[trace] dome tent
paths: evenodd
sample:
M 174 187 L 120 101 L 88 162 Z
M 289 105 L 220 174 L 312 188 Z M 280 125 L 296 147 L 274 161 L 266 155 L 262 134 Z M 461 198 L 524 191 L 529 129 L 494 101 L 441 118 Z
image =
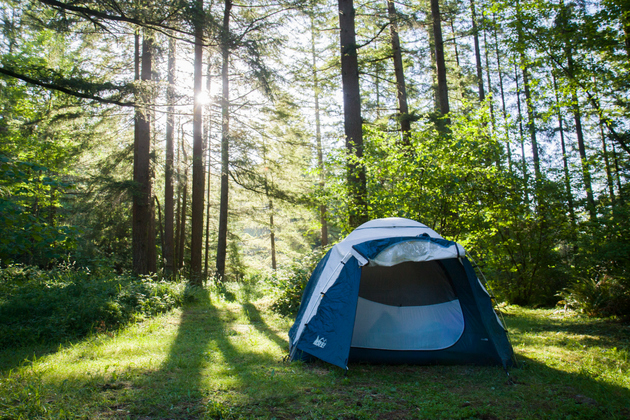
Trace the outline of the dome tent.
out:
M 477 277 L 460 244 L 445 240 L 433 230 L 418 222 L 402 218 L 375 219 L 361 225 L 328 252 L 315 269 L 305 289 L 296 320 L 289 332 L 291 360 L 317 358 L 346 369 L 349 362 L 428 364 L 498 364 L 506 368 L 511 365 L 513 353 L 506 331 L 493 309 L 490 296 Z

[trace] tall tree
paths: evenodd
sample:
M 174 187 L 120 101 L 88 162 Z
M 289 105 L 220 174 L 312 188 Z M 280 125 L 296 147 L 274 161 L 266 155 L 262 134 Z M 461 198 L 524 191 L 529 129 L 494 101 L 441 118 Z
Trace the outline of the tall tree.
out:
M 178 196 L 179 205 L 177 218 L 179 225 L 177 232 L 176 265 L 178 271 L 184 267 L 186 235 L 186 226 L 188 199 L 188 157 L 186 149 L 183 124 L 180 128 L 181 136 L 181 141 L 180 145 L 181 151 L 181 159 L 179 163 L 180 165 L 178 188 L 179 193 Z M 184 167 L 182 175 L 181 166 Z
M 202 280 L 201 274 L 202 264 L 203 229 L 204 209 L 204 174 L 202 121 L 203 123 L 203 102 L 201 97 L 202 89 L 203 45 L 203 31 L 204 23 L 203 0 L 196 0 L 193 7 L 193 23 L 195 35 L 194 58 L 194 77 L 193 140 L 193 150 L 192 197 L 191 238 L 191 275 L 190 282 L 194 285 L 202 285 Z
M 433 35 L 435 46 L 435 60 L 437 76 L 437 101 L 441 116 L 445 116 L 450 112 L 448 92 L 446 65 L 444 55 L 444 44 L 442 34 L 441 17 L 439 4 L 439 0 L 430 0 L 431 12 L 433 27 Z M 443 122 L 447 125 L 449 125 L 448 119 Z
M 315 19 L 311 15 L 311 44 L 312 66 L 313 90 L 314 97 L 315 131 L 316 149 L 321 191 L 325 189 L 325 171 L 323 155 L 319 99 L 320 95 L 319 77 L 317 65 L 316 42 L 316 36 Z M 321 246 L 324 247 L 328 245 L 328 231 L 327 208 L 325 203 L 321 203 L 319 207 L 320 226 L 321 238 Z
M 560 137 L 562 155 L 564 178 L 564 184 L 567 198 L 567 202 L 569 209 L 569 215 L 571 223 L 572 239 L 575 241 L 577 233 L 577 222 L 575 213 L 575 209 L 572 190 L 571 187 L 571 179 L 570 175 L 568 157 L 566 148 L 564 124 L 563 116 L 558 93 L 557 81 L 555 76 L 552 72 L 553 83 L 556 103 L 556 107 L 558 122 L 558 129 Z
M 165 209 L 164 214 L 165 218 L 164 225 L 164 244 L 163 255 L 165 267 L 164 266 L 166 277 L 172 275 L 174 267 L 174 190 L 173 186 L 174 160 L 174 117 L 175 109 L 174 105 L 175 99 L 176 48 L 176 41 L 174 37 L 169 38 L 168 63 L 168 69 L 167 104 L 165 162 L 165 194 L 164 203 Z
M 204 136 L 206 140 L 207 177 L 206 182 L 207 186 L 206 191 L 206 211 L 205 244 L 204 267 L 204 278 L 208 279 L 209 261 L 209 257 L 210 225 L 210 212 L 211 172 L 212 164 L 211 159 L 212 155 L 211 144 L 212 114 L 212 106 L 209 102 L 207 109 L 206 125 L 204 129 Z M 211 91 L 212 70 L 212 66 L 209 58 L 207 65 L 206 80 L 206 91 L 209 96 Z
M 482 103 L 485 99 L 485 92 L 483 78 L 481 57 L 479 41 L 479 33 L 477 23 L 476 11 L 475 6 L 474 0 L 470 0 L 471 13 L 472 29 L 474 45 L 475 57 L 477 76 L 477 80 L 479 96 L 479 99 Z
M 540 165 L 539 149 L 537 137 L 537 132 L 535 120 L 535 116 L 534 101 L 532 95 L 531 88 L 529 62 L 525 52 L 527 48 L 524 31 L 525 21 L 524 23 L 525 16 L 522 10 L 519 0 L 516 1 L 516 21 L 517 41 L 516 48 L 518 53 L 520 69 L 522 74 L 523 84 L 523 91 L 525 95 L 525 102 L 528 119 L 527 124 L 528 131 L 530 135 L 532 153 L 534 168 L 535 182 L 540 182 L 542 177 Z
M 505 140 L 508 156 L 508 164 L 509 172 L 512 173 L 512 159 L 510 135 L 509 124 L 506 104 L 503 74 L 501 63 L 501 54 L 500 54 L 496 20 L 496 17 L 493 13 L 494 39 L 494 44 L 497 63 L 497 71 L 499 79 L 499 83 L 501 98 L 503 120 L 504 122 L 504 130 Z
M 366 176 L 365 168 L 362 162 L 364 149 L 362 127 L 359 75 L 355 26 L 355 12 L 353 0 L 338 0 L 339 10 L 341 63 L 343 95 L 344 99 L 344 129 L 346 138 L 347 162 L 347 180 L 350 198 L 349 209 L 349 228 L 355 228 L 368 220 Z
M 398 31 L 398 17 L 394 1 L 392 0 L 387 0 L 388 12 L 390 26 L 391 42 L 396 82 L 398 105 L 399 110 L 398 117 L 402 133 L 403 144 L 409 147 L 410 143 L 411 123 L 409 112 L 403 64 L 402 55 Z
M 136 274 L 148 274 L 156 271 L 155 236 L 153 229 L 153 207 L 152 184 L 151 155 L 151 119 L 150 114 L 151 90 L 150 86 L 144 86 L 144 91 L 142 95 L 142 106 L 136 116 L 136 126 L 134 142 L 134 172 L 133 177 L 135 186 L 133 196 L 133 224 L 132 237 L 133 269 Z M 140 80 L 148 85 L 152 78 L 152 55 L 153 41 L 151 35 L 145 31 L 142 42 L 142 52 L 140 60 L 141 67 Z
M 229 172 L 230 117 L 229 110 L 230 101 L 229 96 L 229 69 L 231 44 L 230 29 L 230 17 L 232 6 L 232 0 L 225 0 L 224 5 L 223 23 L 220 35 L 220 45 L 222 57 L 222 68 L 221 72 L 222 82 L 221 113 L 221 162 L 220 195 L 219 221 L 216 266 L 216 274 L 218 281 L 223 281 L 225 274 L 225 268 L 227 248 L 228 212 L 229 184 L 228 180 Z

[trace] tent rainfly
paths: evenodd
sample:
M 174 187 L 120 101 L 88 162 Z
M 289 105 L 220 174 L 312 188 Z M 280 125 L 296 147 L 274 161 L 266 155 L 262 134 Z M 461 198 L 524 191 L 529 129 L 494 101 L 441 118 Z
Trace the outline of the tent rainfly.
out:
M 291 360 L 307 360 L 314 357 L 346 369 L 349 362 L 363 362 L 397 364 L 466 364 L 511 366 L 513 352 L 504 327 L 494 311 L 490 296 L 476 275 L 461 245 L 444 239 L 433 230 L 418 222 L 402 218 L 375 219 L 363 224 L 330 250 L 316 267 L 305 289 L 297 317 L 289 333 Z

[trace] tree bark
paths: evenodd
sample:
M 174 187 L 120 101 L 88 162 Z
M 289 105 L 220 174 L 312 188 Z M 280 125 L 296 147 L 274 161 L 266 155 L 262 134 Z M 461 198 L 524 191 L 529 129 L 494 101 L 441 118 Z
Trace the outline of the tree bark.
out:
M 529 74 L 528 68 L 525 64 L 522 69 L 523 80 L 523 84 L 526 102 L 526 106 L 528 117 L 528 121 L 527 125 L 530 136 L 536 183 L 541 181 L 541 175 L 539 151 L 537 140 L 534 106 L 530 89 Z
M 529 194 L 528 190 L 529 186 L 529 177 L 527 169 L 527 165 L 525 155 L 524 135 L 523 122 L 521 100 L 521 94 L 519 84 L 519 76 L 518 67 L 516 63 L 514 65 L 515 77 L 517 100 L 517 115 L 519 126 L 519 137 L 521 149 L 521 158 L 522 170 L 524 186 L 524 197 L 527 203 L 529 203 Z
M 366 176 L 365 168 L 361 161 L 363 157 L 363 146 L 361 106 L 355 24 L 355 11 L 353 5 L 353 0 L 339 0 L 340 41 L 342 81 L 344 102 L 344 127 L 346 139 L 346 147 L 348 155 L 347 168 L 347 179 L 350 197 L 349 210 L 349 228 L 355 228 L 368 220 Z
M 427 14 L 425 25 L 427 31 L 427 35 L 429 40 L 430 62 L 432 81 L 431 88 L 433 92 L 434 106 L 435 111 L 439 111 L 439 96 L 437 78 L 437 69 L 435 64 L 437 60 L 436 59 L 436 44 L 434 36 L 434 32 L 432 29 L 432 24 L 433 20 Z
M 206 140 L 207 175 L 206 184 L 207 182 L 206 195 L 206 217 L 205 240 L 204 273 L 204 278 L 208 280 L 209 261 L 210 211 L 211 172 L 211 140 L 212 118 L 212 106 L 210 103 L 207 108 L 207 112 L 205 132 L 204 136 Z M 211 83 L 212 77 L 211 73 L 212 69 L 210 59 L 208 59 L 206 79 L 206 90 L 209 96 L 210 95 L 211 89 Z
M 450 112 L 448 94 L 448 89 L 446 73 L 446 68 L 444 54 L 444 47 L 441 24 L 441 16 L 439 6 L 439 0 L 430 0 L 432 20 L 433 20 L 433 33 L 435 45 L 435 58 L 438 87 L 437 90 L 437 94 L 439 110 L 442 116 L 446 116 Z M 444 127 L 450 125 L 450 121 L 446 118 L 443 122 Z
M 271 254 L 272 270 L 275 271 L 277 270 L 276 252 L 275 237 L 275 230 L 273 208 L 273 202 L 270 198 L 269 202 L 270 210 L 270 238 Z
M 167 109 L 166 128 L 165 185 L 165 198 L 164 202 L 165 206 L 164 217 L 164 246 L 163 253 L 165 272 L 166 277 L 172 276 L 174 265 L 174 190 L 173 181 L 174 141 L 174 116 L 176 56 L 176 40 L 173 38 L 169 38 L 168 65 Z
M 315 115 L 316 143 L 316 149 L 320 181 L 320 188 L 322 192 L 325 187 L 325 169 L 323 159 L 323 155 L 321 131 L 320 111 L 319 102 L 319 81 L 317 71 L 317 61 L 315 46 L 315 30 L 314 19 L 311 17 L 311 41 L 312 63 L 313 87 L 314 85 Z M 327 207 L 323 202 L 319 207 L 319 211 L 321 231 L 321 246 L 324 247 L 328 245 Z
M 479 99 L 482 103 L 485 99 L 485 91 L 484 86 L 482 69 L 481 56 L 479 42 L 479 36 L 477 26 L 476 17 L 476 13 L 474 0 L 470 0 L 472 27 L 474 46 L 476 64 L 477 78 Z
M 569 209 L 569 213 L 571 225 L 572 238 L 575 242 L 577 238 L 577 222 L 575 213 L 575 209 L 571 187 L 571 181 L 569 169 L 568 158 L 566 150 L 563 119 L 558 94 L 558 89 L 556 79 L 552 74 L 554 90 L 556 101 L 557 113 L 562 155 L 564 175 L 564 181 L 567 198 L 567 202 Z
M 204 219 L 204 175 L 202 121 L 203 123 L 203 105 L 201 100 L 202 86 L 203 48 L 203 0 L 197 0 L 195 4 L 194 28 L 195 34 L 194 61 L 194 70 L 193 81 L 194 85 L 193 114 L 193 140 L 192 173 L 192 203 L 191 226 L 191 270 L 190 285 L 202 286 L 201 272 L 202 268 L 203 223 Z
M 594 222 L 597 218 L 596 208 L 593 194 L 591 174 L 584 141 L 580 107 L 579 100 L 575 86 L 571 86 L 571 95 L 572 105 L 571 107 L 574 118 L 576 135 L 581 162 L 582 171 L 584 186 L 587 198 L 587 203 L 586 208 L 589 214 L 590 220 Z M 567 67 L 569 74 L 573 75 L 573 60 L 571 48 L 567 46 L 566 50 L 567 58 Z
M 176 143 L 177 145 L 177 153 L 176 160 L 174 163 L 174 173 L 176 167 L 177 179 L 177 193 L 176 212 L 174 224 L 174 243 L 173 268 L 175 274 L 180 268 L 179 261 L 181 252 L 179 247 L 180 241 L 179 239 L 181 235 L 181 228 L 182 192 L 182 181 L 181 176 L 182 172 L 181 167 L 182 167 L 181 160 L 181 152 L 179 136 Z
M 223 26 L 221 32 L 222 72 L 222 97 L 221 101 L 222 119 L 221 162 L 221 182 L 218 235 L 216 266 L 216 277 L 219 282 L 224 280 L 227 249 L 228 212 L 229 186 L 228 182 L 229 162 L 229 124 L 230 120 L 229 109 L 229 71 L 230 49 L 230 32 L 229 27 L 232 4 L 231 0 L 225 0 L 225 4 L 223 20 Z
M 402 133 L 402 144 L 405 146 L 410 146 L 411 123 L 409 114 L 402 56 L 398 31 L 398 19 L 394 1 L 387 0 L 388 10 L 388 14 L 390 23 L 391 43 L 393 55 L 394 68 L 396 80 L 397 94 L 399 109 L 399 113 L 398 118 Z
M 616 183 L 617 183 L 618 194 L 619 200 L 622 206 L 626 205 L 625 204 L 625 198 L 621 183 L 619 163 L 618 156 L 616 150 L 614 142 L 612 145 L 612 150 L 613 158 L 615 166 Z
M 506 109 L 505 90 L 504 92 L 503 75 L 501 65 L 498 37 L 496 29 L 496 19 L 493 14 L 493 18 L 495 27 L 494 37 L 495 41 L 495 51 L 497 59 L 497 70 L 499 78 L 499 82 L 502 106 L 502 113 L 504 122 L 505 138 L 508 155 L 508 163 L 509 171 L 511 174 L 513 170 L 513 166 L 509 133 L 509 125 L 507 113 Z M 517 90 L 517 96 L 518 94 L 518 88 Z M 520 110 L 520 104 L 519 107 Z
M 486 72 L 488 88 L 488 91 L 492 94 L 493 90 L 492 89 L 492 85 L 490 63 L 488 46 L 487 35 L 485 30 L 483 31 L 484 43 L 484 52 Z M 494 106 L 494 98 L 491 98 L 490 102 L 489 100 L 490 110 L 491 124 L 493 132 L 496 130 L 496 120 Z
M 134 144 L 134 171 L 133 175 L 134 183 L 132 227 L 132 241 L 133 271 L 137 274 L 148 274 L 156 271 L 155 251 L 150 249 L 155 247 L 155 237 L 152 220 L 153 216 L 153 204 L 151 170 L 151 119 L 148 104 L 151 99 L 151 94 L 144 93 L 142 100 L 145 106 L 136 113 L 136 124 Z M 152 41 L 150 37 L 144 34 L 142 44 L 141 68 L 140 79 L 144 82 L 150 82 L 152 78 Z
M 606 138 L 604 132 L 602 124 L 599 125 L 602 145 L 602 153 L 604 158 L 606 177 L 607 175 L 607 180 L 609 195 L 611 203 L 614 208 L 616 203 L 616 198 L 614 192 L 614 182 L 611 168 L 610 161 L 607 149 Z
M 184 132 L 182 126 L 181 135 L 181 139 L 182 161 L 184 165 L 184 172 L 183 177 L 180 177 L 182 202 L 181 207 L 181 215 L 179 231 L 179 243 L 178 247 L 179 251 L 179 256 L 177 268 L 180 270 L 184 267 L 186 234 L 186 223 L 187 213 L 188 169 L 187 154 L 185 146 L 185 141 Z

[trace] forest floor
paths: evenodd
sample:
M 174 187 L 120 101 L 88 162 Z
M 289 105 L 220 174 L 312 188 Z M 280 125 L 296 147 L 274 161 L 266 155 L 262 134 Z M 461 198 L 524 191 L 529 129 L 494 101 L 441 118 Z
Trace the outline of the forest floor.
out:
M 528 419 L 630 419 L 630 326 L 551 310 L 534 310 L 507 306 L 504 311 L 520 367 L 511 369 L 511 381 L 500 367 L 451 366 L 405 366 L 351 365 L 347 376 L 342 369 L 322 363 L 289 363 L 282 361 L 288 350 L 287 332 L 293 321 L 271 312 L 269 299 L 248 288 L 234 288 L 229 299 L 205 292 L 198 294 L 196 302 L 113 333 L 102 332 L 83 340 L 49 349 L 37 348 L 8 349 L 0 352 L 0 419 L 84 418 L 89 419 L 216 419 L 247 418 L 290 419 Z

